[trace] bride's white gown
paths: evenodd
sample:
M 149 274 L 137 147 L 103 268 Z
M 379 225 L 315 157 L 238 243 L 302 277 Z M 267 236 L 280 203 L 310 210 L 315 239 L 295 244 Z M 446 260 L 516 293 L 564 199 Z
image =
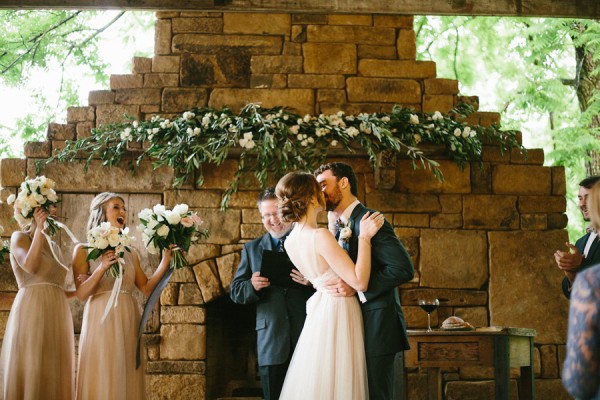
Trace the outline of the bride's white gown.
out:
M 322 287 L 326 281 L 337 276 L 322 257 L 317 256 L 315 248 L 315 230 L 300 230 L 296 226 L 284 244 L 290 258 L 299 271 L 317 288 L 316 292 L 307 302 L 307 317 L 288 369 L 280 399 L 285 400 L 367 400 L 368 396 L 366 365 L 364 347 L 362 314 L 356 296 L 348 297 L 333 297 L 327 294 Z

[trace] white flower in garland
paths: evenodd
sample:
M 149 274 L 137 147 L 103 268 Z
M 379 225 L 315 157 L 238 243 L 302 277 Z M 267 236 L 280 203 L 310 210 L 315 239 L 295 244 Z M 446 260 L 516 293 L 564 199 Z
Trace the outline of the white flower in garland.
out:
M 319 137 L 326 136 L 329 132 L 330 134 L 330 130 L 326 128 L 324 128 L 320 127 L 322 128 L 317 128 L 315 134 L 316 132 L 316 136 Z
M 419 124 L 419 117 L 417 115 L 413 114 L 410 115 L 409 123 L 415 125 Z
M 256 144 L 253 139 L 253 135 L 251 132 L 247 132 L 243 135 L 244 137 L 238 141 L 240 146 L 243 148 L 250 149 L 254 148 Z
M 435 111 L 431 118 L 431 119 L 435 121 L 438 120 L 443 120 L 444 117 L 443 116 L 440 111 Z
M 462 133 L 460 129 L 461 128 L 456 128 L 453 133 L 454 133 L 455 138 L 456 137 L 460 137 Z
M 124 140 L 129 141 L 133 141 L 132 131 L 131 128 L 128 127 L 124 129 L 120 136 L 121 139 Z
M 190 111 L 187 111 L 183 113 L 182 118 L 185 120 L 193 120 L 195 118 L 195 114 L 194 113 Z

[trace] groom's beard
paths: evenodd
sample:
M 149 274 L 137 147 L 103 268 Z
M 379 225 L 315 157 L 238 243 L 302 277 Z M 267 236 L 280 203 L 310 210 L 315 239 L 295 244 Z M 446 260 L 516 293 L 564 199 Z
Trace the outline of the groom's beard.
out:
M 325 194 L 326 207 L 326 211 L 334 211 L 340 203 L 342 200 L 342 194 L 341 190 L 337 187 L 335 187 L 335 188 L 331 194 Z

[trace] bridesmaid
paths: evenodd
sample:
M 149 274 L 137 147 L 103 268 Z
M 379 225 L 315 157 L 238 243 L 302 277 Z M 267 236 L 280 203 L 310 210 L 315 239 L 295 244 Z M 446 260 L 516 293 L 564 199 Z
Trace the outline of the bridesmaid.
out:
M 113 251 L 108 251 L 95 261 L 86 262 L 87 252 L 84 244 L 78 244 L 74 250 L 73 257 L 74 275 L 89 274 L 88 280 L 76 282 L 78 298 L 83 301 L 87 300 L 84 310 L 82 329 L 80 335 L 76 399 L 91 399 L 132 400 L 145 398 L 145 375 L 143 365 L 136 370 L 136 343 L 140 317 L 139 306 L 132 294 L 135 285 L 146 297 L 150 294 L 169 267 L 171 252 L 165 251 L 158 267 L 149 280 L 141 268 L 138 254 L 133 250 L 124 254 L 123 280 L 116 307 L 111 309 L 105 320 L 100 322 L 110 296 L 115 278 L 106 273 L 110 266 L 116 262 L 118 258 Z M 106 192 L 98 195 L 92 200 L 87 228 L 89 230 L 106 221 L 121 229 L 125 227 L 126 211 L 123 198 L 116 194 Z
M 0 381 L 2 398 L 7 400 L 42 399 L 68 400 L 73 399 L 75 386 L 73 322 L 64 287 L 67 271 L 54 259 L 48 243 L 42 232 L 44 224 L 49 215 L 55 216 L 57 207 L 51 207 L 50 212 L 38 206 L 33 213 L 33 221 L 12 234 L 10 249 L 10 261 L 19 289 L 13 303 L 6 327 L 0 359 Z

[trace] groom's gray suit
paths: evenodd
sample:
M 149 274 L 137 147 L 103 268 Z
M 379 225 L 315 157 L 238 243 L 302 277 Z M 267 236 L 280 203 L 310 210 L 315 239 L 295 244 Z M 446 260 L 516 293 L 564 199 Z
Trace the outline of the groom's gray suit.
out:
M 361 304 L 364 323 L 365 344 L 370 400 L 390 400 L 393 381 L 393 367 L 395 354 L 409 348 L 405 321 L 397 291 L 398 286 L 411 280 L 414 275 L 414 269 L 410 256 L 395 234 L 389 222 L 385 221 L 384 225 L 371 240 L 371 273 L 368 289 L 364 293 L 368 302 Z M 349 239 L 349 256 L 356 262 L 358 251 L 358 238 L 360 234 L 360 222 L 366 211 L 375 212 L 359 204 L 353 210 L 349 219 L 352 235 Z
M 262 259 L 263 250 L 273 250 L 272 236 L 268 233 L 261 237 L 245 244 L 242 251 L 240 264 L 231 285 L 231 298 L 235 303 L 242 304 L 256 303 L 256 321 L 258 364 L 261 369 L 261 376 L 265 399 L 278 399 L 287 367 L 303 326 L 306 316 L 306 301 L 314 292 L 311 286 L 305 287 L 295 284 L 288 288 L 272 285 L 258 292 L 254 290 L 251 281 L 251 277 L 253 273 L 260 270 Z M 266 371 L 267 375 L 262 374 Z

